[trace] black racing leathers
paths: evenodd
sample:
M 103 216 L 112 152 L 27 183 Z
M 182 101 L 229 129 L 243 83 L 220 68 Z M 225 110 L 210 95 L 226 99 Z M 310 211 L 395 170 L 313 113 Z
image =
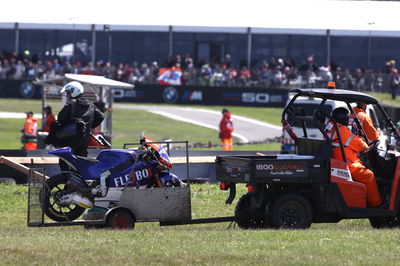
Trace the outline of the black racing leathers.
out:
M 65 144 L 64 146 L 70 146 L 74 154 L 82 156 L 87 156 L 87 149 L 89 141 L 90 130 L 100 125 L 104 118 L 103 113 L 99 110 L 88 100 L 81 96 L 75 99 L 75 109 L 73 117 L 71 117 L 71 109 L 72 103 L 68 102 L 62 109 L 57 116 L 57 120 L 60 126 L 62 127 L 71 123 L 73 118 L 81 118 L 85 122 L 86 126 L 85 132 L 83 137 L 76 138 L 75 140 Z

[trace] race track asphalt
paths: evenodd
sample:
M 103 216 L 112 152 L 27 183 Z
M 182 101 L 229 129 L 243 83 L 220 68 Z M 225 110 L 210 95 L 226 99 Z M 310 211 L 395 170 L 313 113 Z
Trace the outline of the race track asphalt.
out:
M 133 105 L 115 104 L 114 108 L 131 109 L 136 109 L 145 110 L 149 112 L 167 117 L 172 119 L 205 127 L 218 131 L 218 126 L 222 116 L 221 112 L 205 109 L 197 108 L 165 106 L 134 105 Z M 282 128 L 278 126 L 241 116 L 233 115 L 234 131 L 233 135 L 238 138 L 244 143 L 256 141 L 262 141 L 281 136 L 282 132 Z

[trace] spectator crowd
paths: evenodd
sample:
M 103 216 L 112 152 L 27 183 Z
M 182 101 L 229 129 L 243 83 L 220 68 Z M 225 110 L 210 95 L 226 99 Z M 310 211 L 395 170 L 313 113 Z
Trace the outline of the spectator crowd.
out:
M 317 64 L 314 56 L 310 56 L 298 65 L 293 60 L 273 57 L 268 60 L 263 60 L 260 64 L 254 65 L 249 70 L 245 64 L 238 66 L 232 64 L 231 56 L 227 54 L 221 62 L 207 62 L 200 58 L 197 62 L 189 55 L 183 56 L 179 55 L 169 58 L 161 64 L 156 61 L 149 63 L 114 63 L 99 61 L 94 65 L 90 62 L 86 63 L 70 60 L 61 60 L 57 58 L 43 61 L 36 56 L 17 55 L 8 53 L 0 53 L 0 79 L 46 79 L 67 73 L 100 75 L 117 80 L 130 83 L 186 85 L 265 87 L 271 88 L 286 87 L 325 87 L 328 81 L 335 81 L 337 88 L 343 88 L 360 91 L 392 92 L 392 98 L 396 98 L 397 90 L 400 85 L 400 77 L 394 60 L 388 61 L 382 69 L 378 70 L 359 68 L 351 69 L 339 66 L 333 62 L 327 66 Z

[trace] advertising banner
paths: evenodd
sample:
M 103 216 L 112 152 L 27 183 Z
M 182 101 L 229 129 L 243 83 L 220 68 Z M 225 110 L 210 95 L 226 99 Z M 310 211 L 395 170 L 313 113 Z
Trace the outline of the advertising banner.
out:
M 35 98 L 41 98 L 41 94 L 42 92 L 41 87 L 33 84 L 32 81 L 28 80 L 12 80 L 6 79 L 8 80 L 0 80 L 0 97 L 5 98 L 28 98 L 26 99 Z
M 119 102 L 166 103 L 173 104 L 187 104 L 210 105 L 250 106 L 269 107 L 284 107 L 288 98 L 288 89 L 282 89 L 251 88 L 229 87 L 182 86 L 171 86 L 135 84 L 135 89 L 114 89 L 114 101 Z

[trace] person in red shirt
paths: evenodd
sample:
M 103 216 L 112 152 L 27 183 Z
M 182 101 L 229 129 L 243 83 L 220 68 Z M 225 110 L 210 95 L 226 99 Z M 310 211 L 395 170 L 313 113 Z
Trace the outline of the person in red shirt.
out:
M 23 136 L 22 136 L 21 141 L 25 147 L 22 147 L 26 150 L 36 150 L 37 148 L 37 119 L 33 117 L 33 113 L 34 112 L 30 111 L 26 113 L 26 118 L 22 132 L 23 132 Z
M 46 106 L 44 109 L 43 127 L 42 131 L 45 132 L 50 132 L 50 125 L 56 120 L 54 114 L 52 112 L 52 108 L 50 106 Z
M 219 136 L 221 140 L 222 149 L 225 150 L 233 150 L 233 142 L 232 133 L 234 128 L 233 127 L 233 122 L 231 118 L 231 114 L 227 109 L 223 109 L 222 112 L 223 116 L 220 122 L 219 127 Z

